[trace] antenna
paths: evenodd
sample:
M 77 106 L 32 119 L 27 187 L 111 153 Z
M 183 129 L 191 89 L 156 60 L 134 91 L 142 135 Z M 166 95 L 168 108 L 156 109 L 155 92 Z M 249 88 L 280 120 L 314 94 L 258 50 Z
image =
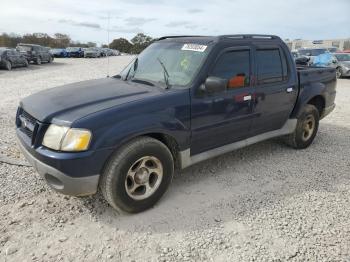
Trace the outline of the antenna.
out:
M 108 11 L 108 22 L 107 33 L 107 37 L 108 49 L 110 49 L 110 41 L 109 37 L 110 29 L 110 14 Z M 109 58 L 110 60 L 110 56 L 107 52 L 107 77 L 109 77 L 110 63 Z

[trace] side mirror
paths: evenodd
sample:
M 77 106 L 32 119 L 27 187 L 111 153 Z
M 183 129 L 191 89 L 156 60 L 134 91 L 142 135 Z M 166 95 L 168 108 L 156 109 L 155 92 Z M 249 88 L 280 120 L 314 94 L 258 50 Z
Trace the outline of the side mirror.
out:
M 205 80 L 205 83 L 201 86 L 200 90 L 209 93 L 215 93 L 225 91 L 227 87 L 227 80 L 218 77 L 210 76 Z

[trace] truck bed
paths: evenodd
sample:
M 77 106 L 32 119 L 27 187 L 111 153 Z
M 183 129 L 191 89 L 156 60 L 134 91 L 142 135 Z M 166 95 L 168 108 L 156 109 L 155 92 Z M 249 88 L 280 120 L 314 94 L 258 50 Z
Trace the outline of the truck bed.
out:
M 336 72 L 335 68 L 326 67 L 320 68 L 322 67 L 301 66 L 297 66 L 298 77 L 299 81 L 299 85 L 302 86 L 309 84 L 313 82 L 320 82 L 325 84 L 331 81 L 335 81 L 336 79 Z

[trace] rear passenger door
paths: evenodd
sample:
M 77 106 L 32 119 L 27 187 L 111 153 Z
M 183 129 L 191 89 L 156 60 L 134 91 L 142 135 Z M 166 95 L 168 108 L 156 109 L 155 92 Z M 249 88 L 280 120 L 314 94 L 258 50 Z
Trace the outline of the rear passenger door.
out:
M 287 59 L 286 52 L 278 46 L 259 45 L 255 47 L 255 59 L 256 63 L 255 68 L 255 73 L 256 79 L 255 84 L 254 111 L 257 115 L 257 117 L 253 119 L 251 132 L 252 136 L 282 128 L 282 127 L 288 119 L 294 107 L 297 96 L 298 88 L 295 78 L 291 77 L 291 69 Z

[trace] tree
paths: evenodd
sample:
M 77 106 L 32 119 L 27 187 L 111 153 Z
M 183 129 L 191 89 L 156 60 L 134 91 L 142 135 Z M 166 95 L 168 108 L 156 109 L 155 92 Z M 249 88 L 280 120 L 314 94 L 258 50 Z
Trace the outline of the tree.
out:
M 68 35 L 60 33 L 56 33 L 54 36 L 54 42 L 52 46 L 53 47 L 64 48 L 68 47 L 71 41 L 70 37 Z
M 146 35 L 142 33 L 138 33 L 136 36 L 131 39 L 132 44 L 133 42 L 133 47 L 131 50 L 132 53 L 139 53 L 142 51 L 153 42 L 153 39 L 149 36 Z
M 126 53 L 130 53 L 133 46 L 127 39 L 123 38 L 117 38 L 119 39 L 114 39 L 110 44 L 110 48 L 118 50 L 121 52 Z

